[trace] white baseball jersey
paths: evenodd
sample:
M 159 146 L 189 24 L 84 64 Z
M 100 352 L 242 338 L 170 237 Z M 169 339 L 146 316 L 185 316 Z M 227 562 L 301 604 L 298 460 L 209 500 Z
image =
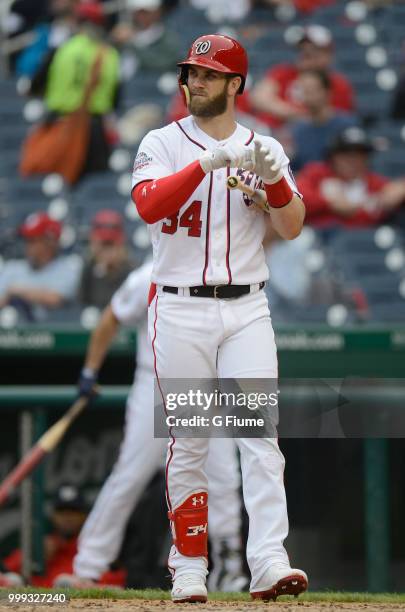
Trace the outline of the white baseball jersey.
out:
M 145 368 L 153 370 L 153 361 L 152 352 L 148 335 L 147 313 L 148 303 L 148 296 L 151 279 L 152 265 L 152 261 L 148 261 L 131 273 L 120 287 L 114 294 L 111 301 L 112 310 L 118 321 L 122 324 L 137 326 L 137 349 L 136 354 L 137 368 Z
M 223 168 L 207 174 L 186 203 L 180 208 L 179 212 L 150 226 L 154 257 L 152 279 L 156 284 L 183 287 L 202 285 L 236 284 L 241 285 L 258 283 L 268 279 L 269 274 L 262 245 L 265 229 L 265 212 L 249 209 L 249 198 L 239 190 L 229 191 L 226 186 L 227 176 L 238 174 L 248 184 L 255 188 L 260 188 L 262 180 L 253 173 L 234 168 Z M 174 174 L 199 158 L 204 149 L 212 149 L 222 143 L 236 141 L 254 147 L 253 141 L 256 136 L 266 145 L 270 147 L 280 165 L 291 188 L 297 193 L 297 188 L 289 167 L 289 160 L 280 143 L 271 137 L 256 135 L 250 130 L 238 124 L 233 134 L 227 140 L 217 141 L 199 128 L 191 115 L 178 122 L 174 122 L 160 129 L 154 130 L 147 134 L 141 143 L 134 164 L 132 188 L 143 181 L 157 179 Z

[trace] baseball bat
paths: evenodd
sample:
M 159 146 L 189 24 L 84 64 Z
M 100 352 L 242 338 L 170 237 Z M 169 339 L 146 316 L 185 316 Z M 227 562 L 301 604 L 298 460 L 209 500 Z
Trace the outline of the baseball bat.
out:
M 235 176 L 229 176 L 227 179 L 227 188 L 231 190 L 238 189 L 247 194 L 258 207 L 265 212 L 270 213 L 270 208 L 267 199 L 266 193 L 261 190 L 256 190 L 249 186 L 244 183 L 239 177 Z
M 89 403 L 89 398 L 85 397 L 79 397 L 61 418 L 45 432 L 37 442 L 20 461 L 0 485 L 0 507 L 7 501 L 15 489 L 34 469 L 43 459 L 47 455 L 56 447 L 66 432 L 73 422 Z

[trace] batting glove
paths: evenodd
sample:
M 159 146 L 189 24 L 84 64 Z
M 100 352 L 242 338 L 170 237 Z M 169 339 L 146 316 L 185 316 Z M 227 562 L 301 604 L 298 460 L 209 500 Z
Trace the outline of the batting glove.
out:
M 282 179 L 283 175 L 280 164 L 275 158 L 269 147 L 262 144 L 259 140 L 254 140 L 255 150 L 255 173 L 262 178 L 263 182 L 267 184 L 272 184 L 276 183 Z
M 94 388 L 97 382 L 98 376 L 98 372 L 86 367 L 82 369 L 77 385 L 78 387 L 78 393 L 79 397 L 84 397 L 89 398 L 94 397 L 97 393 Z
M 202 168 L 205 173 L 225 167 L 240 168 L 247 170 L 252 170 L 254 167 L 254 151 L 251 149 L 240 143 L 227 143 L 222 145 L 218 145 L 215 149 L 206 151 L 201 155 L 199 160 Z

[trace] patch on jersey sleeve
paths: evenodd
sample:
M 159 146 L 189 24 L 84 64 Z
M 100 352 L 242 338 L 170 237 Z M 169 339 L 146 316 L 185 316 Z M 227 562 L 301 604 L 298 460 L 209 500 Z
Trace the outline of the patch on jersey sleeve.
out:
M 135 172 L 145 168 L 149 166 L 153 160 L 153 158 L 144 152 L 141 151 L 137 153 L 134 164 L 133 171 Z

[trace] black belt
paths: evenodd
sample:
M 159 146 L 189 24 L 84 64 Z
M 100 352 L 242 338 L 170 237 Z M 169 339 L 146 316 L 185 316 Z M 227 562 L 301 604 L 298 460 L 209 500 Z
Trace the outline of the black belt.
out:
M 251 293 L 251 285 L 222 285 L 212 286 L 206 285 L 208 286 L 197 286 L 189 287 L 190 296 L 197 297 L 204 297 L 224 299 L 231 298 L 235 298 Z M 179 288 L 170 286 L 163 286 L 163 291 L 174 294 L 179 294 Z M 258 283 L 259 290 L 263 289 L 265 282 Z

